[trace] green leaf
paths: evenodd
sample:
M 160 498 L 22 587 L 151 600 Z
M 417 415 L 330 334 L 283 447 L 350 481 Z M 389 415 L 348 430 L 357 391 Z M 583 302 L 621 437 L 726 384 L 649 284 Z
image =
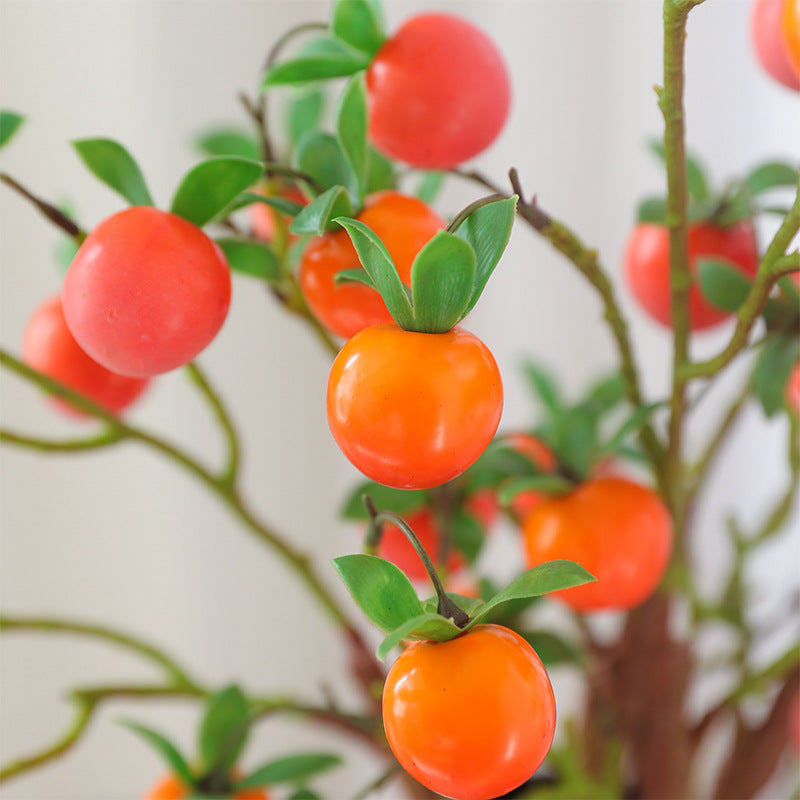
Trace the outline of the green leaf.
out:
M 426 171 L 423 175 L 421 180 L 414 193 L 419 199 L 428 204 L 432 204 L 438 195 L 447 173 L 439 171 Z
M 639 406 L 612 436 L 610 440 L 600 448 L 600 452 L 596 454 L 598 456 L 608 454 L 616 453 L 626 440 L 640 431 L 658 409 L 666 404 L 662 402 L 658 402 L 650 404 Z
M 698 160 L 690 155 L 687 155 L 686 160 L 688 188 L 689 194 L 694 200 L 701 203 L 709 198 L 709 189 L 704 169 Z M 652 139 L 649 143 L 651 149 L 664 164 L 665 162 L 665 151 L 662 143 Z
M 587 396 L 581 405 L 588 409 L 597 419 L 613 409 L 624 400 L 626 393 L 626 382 L 624 377 L 620 372 L 602 379 L 592 386 Z
M 510 479 L 501 486 L 498 492 L 498 499 L 502 506 L 509 506 L 518 494 L 525 491 L 535 490 L 550 495 L 557 495 L 566 493 L 573 489 L 574 485 L 568 480 L 557 475 L 548 474 L 522 476 Z
M 316 55 L 305 56 L 275 65 L 269 69 L 264 78 L 261 85 L 262 90 L 281 85 L 301 85 L 309 82 L 349 76 L 366 68 L 370 59 L 366 56 L 357 52 L 347 53 L 323 53 Z
M 11 111 L 5 110 L 0 110 L 0 147 L 6 145 L 22 124 L 25 118 L 23 116 Z
M 441 230 L 435 234 L 416 255 L 411 268 L 411 284 L 413 303 L 414 329 L 425 333 L 439 333 L 448 331 L 462 319 L 471 297 L 476 276 L 475 254 L 469 243 L 453 234 Z
M 748 295 L 752 285 L 751 281 L 746 277 L 730 262 L 724 259 L 700 258 L 697 263 L 697 267 L 702 290 L 707 299 L 716 306 L 724 310 L 733 312 L 737 311 Z
M 423 613 L 422 606 L 411 583 L 405 574 L 392 563 L 371 555 L 354 554 L 334 558 L 332 563 L 355 601 L 373 623 L 384 631 L 393 631 L 408 620 Z
M 520 635 L 531 645 L 545 666 L 554 666 L 560 664 L 584 664 L 583 654 L 577 646 L 558 635 L 548 631 L 533 631 L 527 632 L 519 631 Z
M 371 194 L 382 190 L 397 188 L 397 173 L 393 162 L 384 156 L 372 147 L 368 145 L 367 152 L 367 161 L 364 193 Z
M 482 549 L 485 539 L 485 533 L 481 522 L 474 516 L 464 511 L 458 511 L 451 520 L 453 544 L 464 556 L 468 563 L 473 563 Z
M 554 447 L 560 460 L 568 466 L 577 474 L 583 476 L 587 474 L 593 460 L 597 434 L 596 418 L 587 408 L 581 406 L 577 406 L 568 410 L 559 416 L 556 422 L 556 442 Z
M 138 164 L 122 145 L 113 140 L 99 138 L 93 139 L 76 140 L 72 143 L 80 158 L 94 175 L 134 206 L 152 206 L 153 202 Z
M 768 162 L 758 166 L 747 175 L 746 181 L 752 194 L 756 195 L 778 187 L 796 187 L 798 183 L 798 168 L 782 162 Z
M 364 73 L 359 73 L 351 78 L 340 97 L 336 112 L 336 127 L 337 139 L 347 161 L 354 179 L 354 187 L 358 200 L 356 204 L 360 207 L 365 185 L 367 157 L 367 107 L 365 77 Z
M 348 496 L 340 512 L 340 518 L 357 521 L 367 521 L 369 517 L 362 498 L 365 494 L 369 495 L 378 509 L 394 512 L 402 516 L 410 511 L 420 508 L 425 505 L 428 499 L 427 491 L 419 490 L 405 490 L 392 488 L 370 481 L 358 485 Z
M 120 724 L 137 734 L 158 752 L 172 773 L 182 781 L 186 787 L 194 787 L 195 780 L 186 760 L 174 745 L 161 734 L 136 722 L 128 720 L 121 720 Z
M 300 171 L 310 175 L 325 191 L 335 186 L 344 186 L 355 195 L 354 179 L 348 162 L 336 138 L 329 134 L 319 131 L 312 130 L 303 135 L 297 145 L 293 158 L 294 166 Z
M 355 268 L 353 269 L 347 269 L 339 270 L 334 276 L 334 285 L 338 286 L 345 284 L 360 283 L 376 291 L 376 288 L 368 273 L 362 268 Z
M 348 232 L 364 269 L 368 272 L 391 315 L 400 326 L 406 329 L 413 328 L 414 318 L 411 303 L 405 287 L 401 281 L 390 255 L 381 241 L 373 231 L 357 220 L 341 217 L 334 220 Z
M 534 394 L 540 401 L 548 413 L 555 415 L 561 414 L 562 409 L 562 403 L 556 383 L 546 369 L 527 361 L 523 366 L 523 373 Z
M 471 620 L 466 628 L 471 628 L 487 615 L 492 609 L 509 600 L 534 597 L 576 586 L 596 579 L 582 567 L 574 562 L 565 560 L 554 560 L 539 565 L 524 573 L 490 599 L 485 605 Z
M 287 800 L 321 800 L 320 796 L 306 787 L 302 787 L 292 794 Z
M 328 230 L 336 229 L 334 222 L 336 218 L 352 214 L 353 210 L 347 190 L 342 186 L 334 186 L 317 197 L 300 211 L 289 226 L 290 233 L 299 234 L 305 234 L 321 236 Z
M 315 775 L 341 765 L 342 761 L 340 757 L 334 754 L 326 753 L 302 753 L 285 756 L 271 761 L 257 768 L 245 778 L 235 783 L 233 789 L 237 792 L 247 789 L 260 788 L 280 783 L 293 782 L 303 782 Z
M 239 130 L 231 128 L 214 128 L 198 136 L 195 140 L 196 147 L 207 156 L 236 156 L 252 160 L 260 160 L 262 156 L 260 146 L 252 136 Z
M 217 774 L 227 775 L 236 763 L 247 741 L 250 724 L 250 710 L 248 702 L 238 686 L 230 686 L 208 699 L 204 717 L 200 727 L 198 743 L 200 758 L 205 770 Z
M 324 105 L 324 95 L 318 88 L 312 88 L 297 95 L 289 105 L 287 115 L 287 132 L 290 143 L 295 146 L 307 131 L 315 130 L 320 122 Z
M 429 613 L 420 615 L 408 620 L 390 633 L 380 644 L 377 649 L 376 654 L 379 660 L 385 659 L 389 652 L 403 640 L 408 639 L 440 641 L 446 641 L 459 635 L 462 631 L 452 621 L 443 617 L 437 613 Z
M 666 224 L 667 208 L 665 199 L 660 197 L 647 198 L 638 204 L 636 218 L 638 223 Z
M 470 244 L 475 253 L 476 258 L 475 279 L 472 293 L 466 308 L 465 315 L 473 308 L 504 251 L 509 240 L 516 211 L 517 195 L 493 202 L 477 208 L 458 228 L 455 234 Z
M 237 273 L 262 279 L 275 286 L 280 285 L 282 278 L 281 263 L 274 251 L 266 244 L 248 239 L 223 238 L 215 240 L 225 254 L 232 271 Z
M 353 48 L 366 54 L 371 57 L 379 50 L 385 39 L 380 18 L 376 12 L 375 6 L 365 0 L 338 0 L 333 8 L 331 22 L 331 30 L 334 35 Z
M 235 156 L 216 156 L 203 161 L 191 169 L 183 178 L 172 200 L 171 211 L 200 227 L 211 221 L 232 203 L 239 194 L 254 184 L 263 174 L 263 165 L 259 162 Z
M 800 340 L 795 335 L 777 334 L 768 337 L 765 342 L 755 368 L 753 378 L 753 390 L 768 418 L 784 407 L 786 384 L 793 368 L 800 358 Z
M 268 205 L 283 214 L 290 217 L 295 217 L 305 206 L 287 198 L 277 195 L 266 195 L 250 192 L 244 192 L 238 196 L 234 202 L 230 207 L 232 210 L 242 208 L 257 203 Z

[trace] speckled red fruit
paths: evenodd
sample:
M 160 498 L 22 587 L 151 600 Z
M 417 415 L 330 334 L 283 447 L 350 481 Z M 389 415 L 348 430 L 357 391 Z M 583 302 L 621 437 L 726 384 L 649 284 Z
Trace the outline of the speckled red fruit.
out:
M 666 225 L 642 223 L 635 228 L 628 241 L 624 259 L 626 276 L 630 289 L 642 307 L 651 317 L 664 326 L 671 327 L 671 303 L 669 249 L 669 233 Z M 754 228 L 750 221 L 741 221 L 733 225 L 722 228 L 703 222 L 690 225 L 688 232 L 689 269 L 696 274 L 698 258 L 705 257 L 725 260 L 748 276 L 752 276 L 757 272 L 759 260 Z M 731 314 L 714 306 L 704 297 L 697 278 L 688 293 L 691 330 L 707 329 L 726 320 Z
M 231 283 L 229 267 L 222 251 L 201 229 L 176 215 L 150 207 L 132 207 L 106 218 L 89 234 L 76 255 L 65 277 L 62 298 L 66 321 L 78 344 L 94 359 L 107 368 L 122 375 L 146 377 L 165 372 L 188 363 L 213 340 L 225 320 L 230 303 Z
M 65 320 L 60 296 L 56 295 L 43 302 L 33 313 L 24 332 L 21 356 L 26 364 L 85 396 L 112 413 L 120 412 L 136 400 L 148 386 L 149 380 L 119 375 L 110 371 L 92 359 L 80 348 L 68 328 Z M 60 409 L 74 416 L 85 417 L 85 413 L 67 401 L 54 397 L 53 402 Z
M 391 157 L 421 168 L 442 169 L 452 167 L 479 154 L 493 142 L 503 128 L 510 106 L 510 88 L 508 74 L 501 54 L 489 37 L 469 22 L 447 14 L 428 13 L 412 17 L 382 46 L 367 69 L 367 86 L 369 106 L 369 133 L 375 146 Z

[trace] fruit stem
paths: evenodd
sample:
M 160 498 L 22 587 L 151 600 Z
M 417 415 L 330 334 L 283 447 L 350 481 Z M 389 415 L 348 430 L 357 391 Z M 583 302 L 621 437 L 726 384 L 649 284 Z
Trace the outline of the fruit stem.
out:
M 449 597 L 445 591 L 431 558 L 412 529 L 404 519 L 394 512 L 390 511 L 378 511 L 369 495 L 364 494 L 362 498 L 370 519 L 370 523 L 367 535 L 367 541 L 377 547 L 382 533 L 382 523 L 391 522 L 401 530 L 413 547 L 423 564 L 434 587 L 438 599 L 437 612 L 447 619 L 451 619 L 460 628 L 464 628 L 469 622 L 469 616 L 453 601 Z

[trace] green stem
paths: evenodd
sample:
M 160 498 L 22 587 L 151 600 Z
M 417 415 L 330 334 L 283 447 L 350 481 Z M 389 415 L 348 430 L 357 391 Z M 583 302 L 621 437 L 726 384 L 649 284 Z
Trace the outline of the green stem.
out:
M 160 666 L 174 685 L 185 687 L 196 687 L 195 682 L 190 678 L 185 670 L 177 664 L 176 660 L 157 647 L 137 637 L 121 632 L 109 627 L 71 620 L 39 617 L 22 617 L 3 614 L 0 618 L 0 632 L 32 632 L 73 634 L 102 640 L 132 651 Z
M 199 388 L 206 399 L 225 435 L 228 449 L 228 461 L 226 467 L 219 477 L 219 481 L 230 489 L 234 488 L 238 475 L 240 456 L 239 440 L 231 417 L 221 400 L 219 394 L 213 389 L 206 376 L 195 361 L 185 366 L 193 383 Z
M 278 295 L 279 299 L 286 309 L 308 322 L 315 335 L 322 345 L 331 355 L 336 356 L 341 349 L 327 330 L 319 321 L 310 309 L 301 291 L 296 278 L 293 274 L 287 273 L 286 278 L 290 291 L 288 296 Z
M 267 162 L 264 166 L 264 173 L 268 176 L 282 176 L 292 178 L 295 182 L 299 181 L 305 183 L 315 192 L 319 194 L 324 191 L 324 187 L 312 176 L 307 173 L 297 170 L 291 167 L 274 162 Z
M 53 440 L 21 435 L 5 428 L 0 428 L 0 441 L 34 450 L 50 453 L 61 453 L 76 452 L 103 448 L 115 444 L 124 438 L 118 432 L 110 430 L 93 437 L 75 439 Z

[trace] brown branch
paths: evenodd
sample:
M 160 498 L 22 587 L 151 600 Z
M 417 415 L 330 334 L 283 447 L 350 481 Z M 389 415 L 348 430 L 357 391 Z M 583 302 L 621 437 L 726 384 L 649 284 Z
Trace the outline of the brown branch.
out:
M 0 180 L 28 200 L 50 221 L 75 240 L 79 245 L 88 235 L 71 219 L 58 208 L 35 195 L 6 173 L 0 173 Z

